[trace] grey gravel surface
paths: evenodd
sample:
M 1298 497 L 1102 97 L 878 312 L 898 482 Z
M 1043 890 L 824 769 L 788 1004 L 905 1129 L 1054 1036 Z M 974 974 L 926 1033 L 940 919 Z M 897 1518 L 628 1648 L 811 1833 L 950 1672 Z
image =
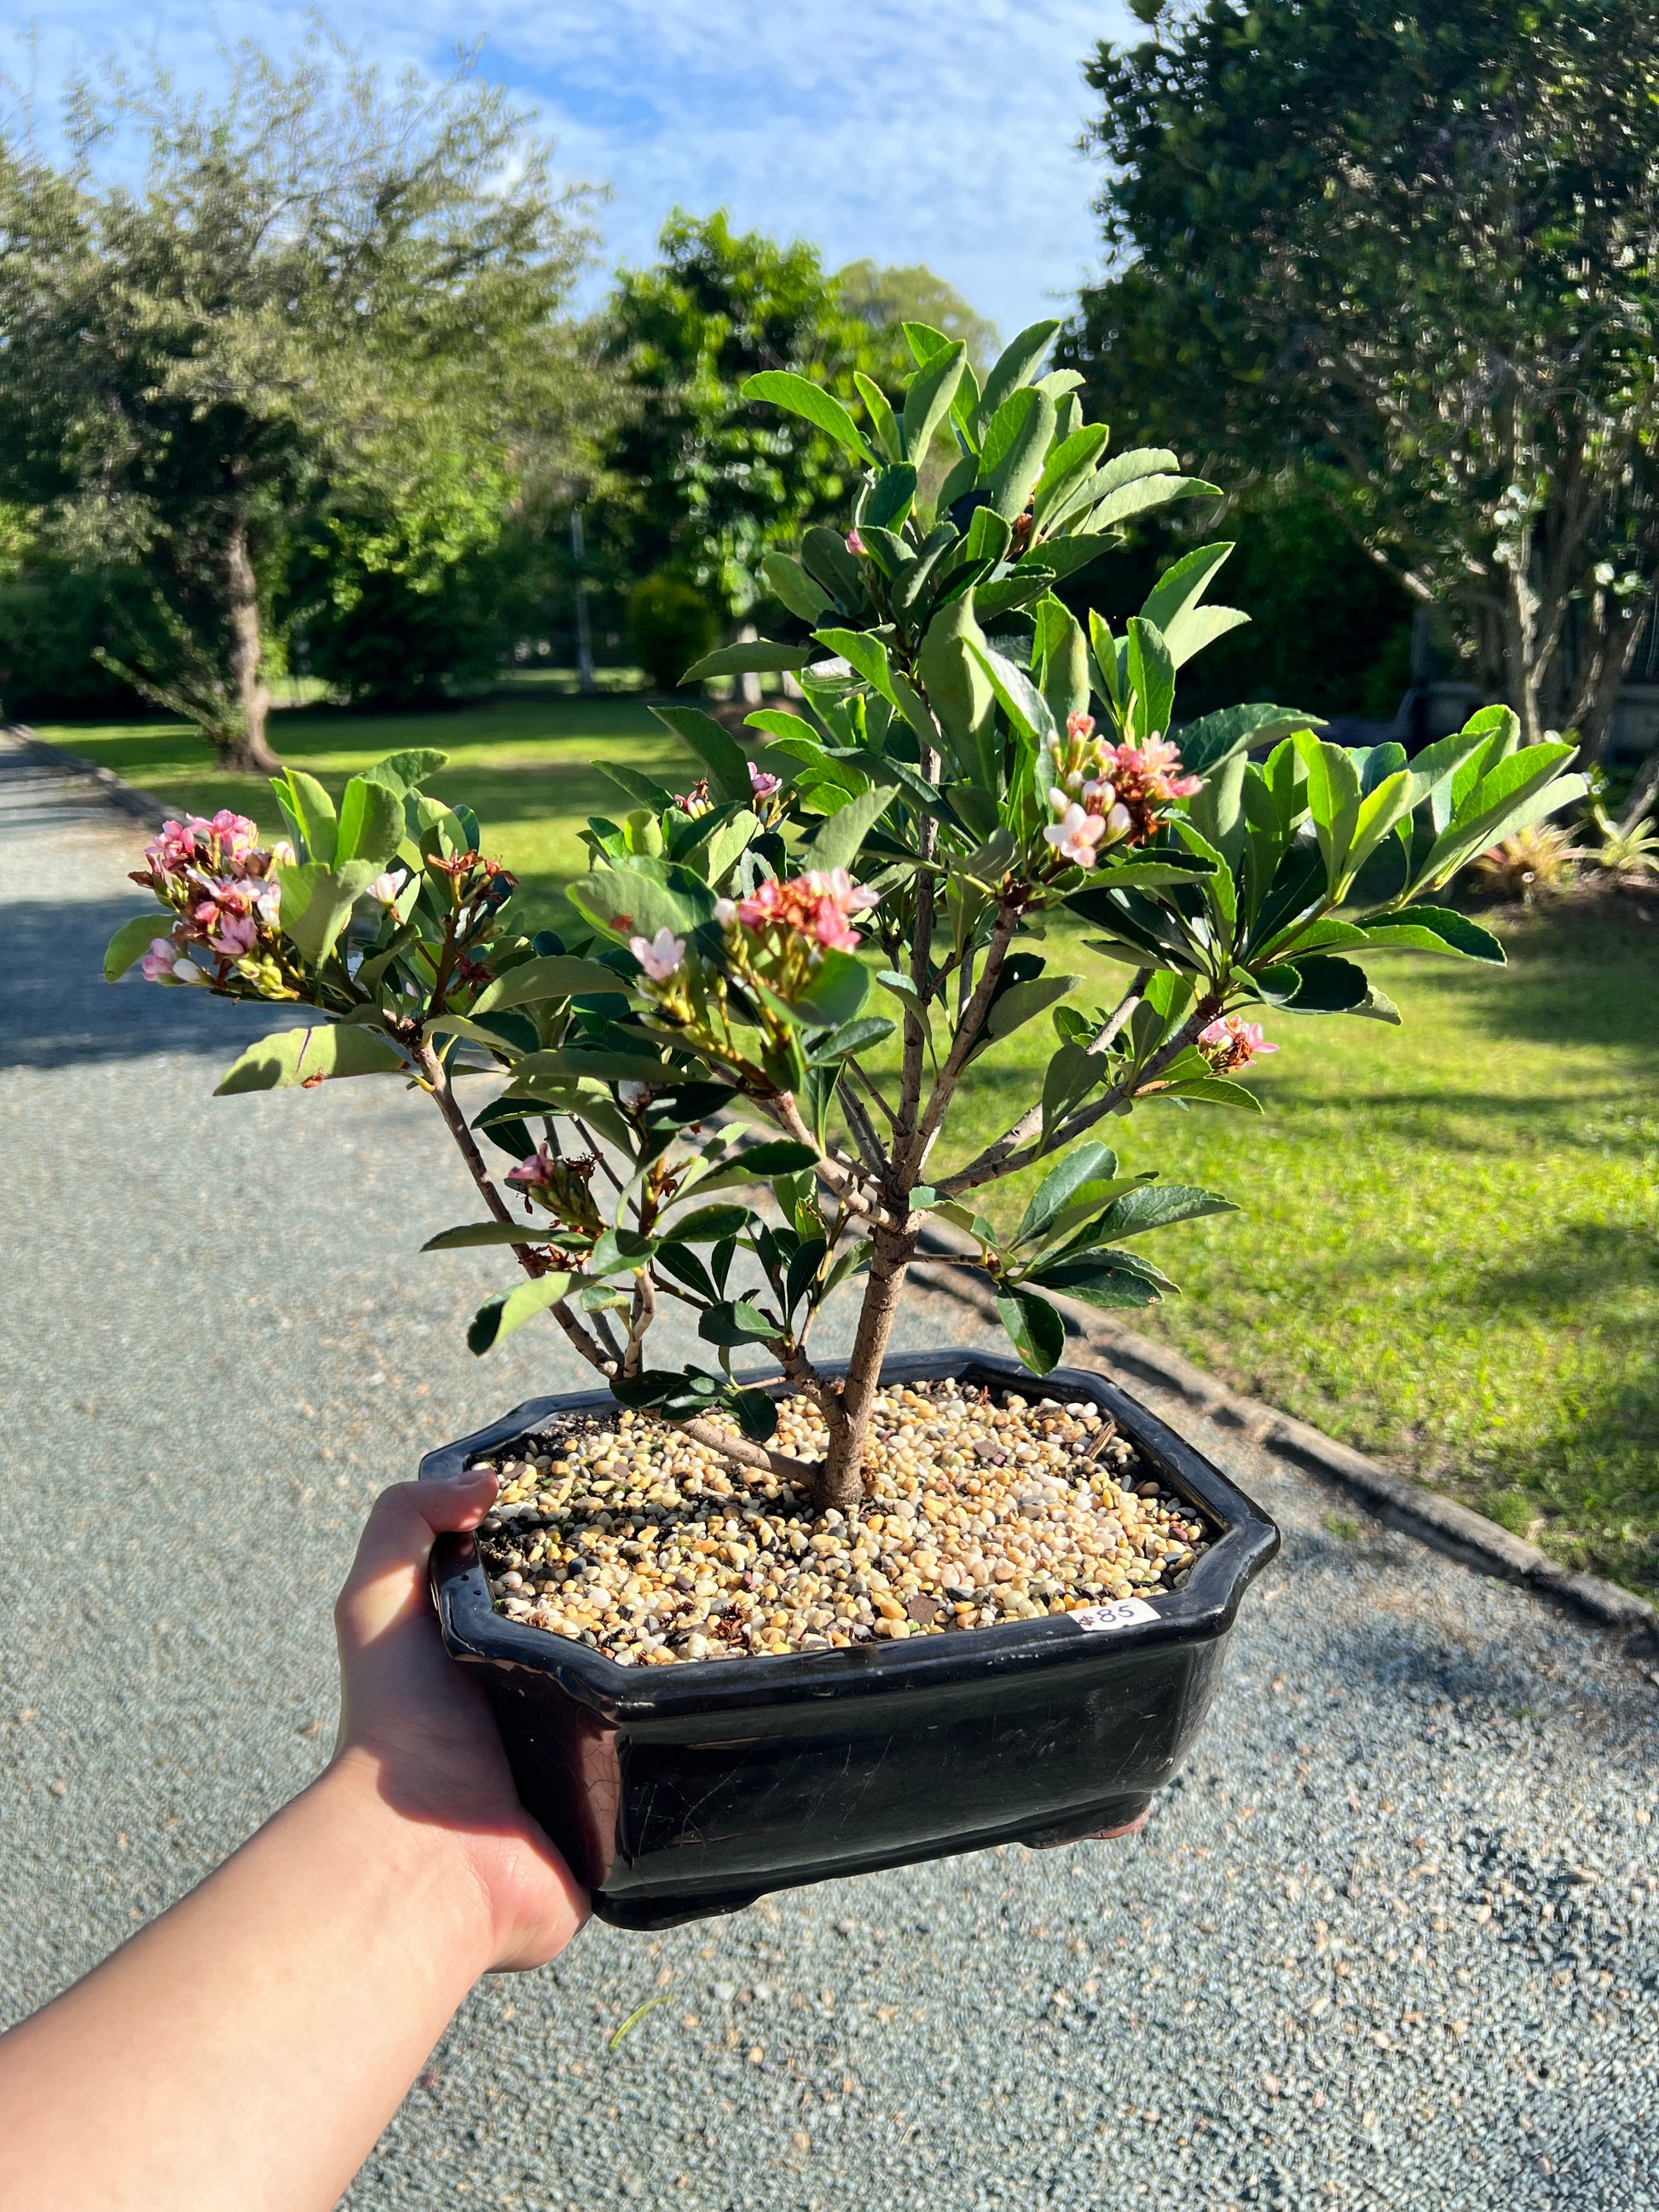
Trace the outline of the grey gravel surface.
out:
M 483 1984 L 466 2003 L 347 2201 L 354 2207 L 471 2203 L 564 2212 L 632 2203 L 814 2212 L 873 2206 L 1659 2206 L 1654 2014 L 1659 1984 L 1659 1698 L 1650 1659 L 1346 1512 L 1313 1481 L 1161 1405 L 1276 1515 L 1286 1548 L 1246 1603 L 1227 1681 L 1192 1764 L 1139 1840 L 1031 1854 L 1017 1848 L 777 1897 L 740 1917 L 644 1939 L 595 1926 L 550 1970 Z M 215 1101 L 210 1083 L 259 1018 L 95 975 L 103 937 L 128 911 L 133 831 L 10 780 L 0 757 L 1 1453 L 5 1632 L 0 1643 L 0 2020 L 40 2003 L 199 1876 L 319 1769 L 334 1728 L 329 1605 L 367 1500 L 427 1446 L 578 1376 L 554 1333 L 527 1330 L 483 1364 L 465 1352 L 461 1323 L 501 1271 L 486 1255 L 419 1256 L 422 1238 L 471 1208 L 420 1102 L 379 1082 Z M 916 1291 L 902 1315 L 905 1343 L 982 1340 L 973 1315 Z M 608 2039 L 646 2001 L 657 2000 L 612 2054 Z

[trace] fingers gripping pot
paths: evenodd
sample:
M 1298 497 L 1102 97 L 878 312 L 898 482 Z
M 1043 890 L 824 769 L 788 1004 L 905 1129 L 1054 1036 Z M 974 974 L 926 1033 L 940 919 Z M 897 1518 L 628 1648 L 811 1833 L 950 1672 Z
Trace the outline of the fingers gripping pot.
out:
M 432 1585 L 447 1648 L 459 1662 L 480 1668 L 524 1803 L 553 1838 L 608 1921 L 646 1929 L 741 1908 L 768 1891 L 1016 1841 L 1046 1846 L 1133 1821 L 1180 1767 L 1217 1688 L 1223 1651 L 1245 1588 L 1279 1547 L 1274 1525 L 1203 1456 L 1103 1376 L 1062 1369 L 1044 1387 L 1108 1413 L 1159 1478 L 1217 1532 L 1182 1589 L 1152 1601 L 890 1643 L 787 1656 L 639 1668 L 496 1613 L 472 1536 L 440 1539 Z M 534 1401 L 422 1460 L 422 1478 L 440 1478 L 562 1415 L 608 1408 L 605 1392 Z M 947 1352 L 890 1360 L 884 1380 L 908 1384 L 950 1378 L 1002 1391 L 1030 1386 L 1024 1369 L 996 1357 Z

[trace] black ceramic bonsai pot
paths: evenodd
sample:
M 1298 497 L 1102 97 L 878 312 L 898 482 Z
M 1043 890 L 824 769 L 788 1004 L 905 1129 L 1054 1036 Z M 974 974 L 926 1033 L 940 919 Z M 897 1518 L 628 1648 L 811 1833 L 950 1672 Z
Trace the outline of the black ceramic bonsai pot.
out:
M 1133 1821 L 1179 1768 L 1217 1688 L 1223 1650 L 1245 1588 L 1279 1547 L 1274 1525 L 1205 1459 L 1133 1399 L 1098 1374 L 1061 1369 L 1042 1381 L 1042 1394 L 1098 1405 L 1169 1486 L 1220 1532 L 1179 1592 L 1122 1606 L 858 1648 L 646 1669 L 622 1666 L 574 1642 L 496 1613 L 472 1537 L 441 1539 L 431 1577 L 443 1636 L 454 1659 L 481 1669 L 524 1804 L 556 1841 L 605 1920 L 647 1929 L 741 1908 L 768 1891 L 1018 1841 L 1048 1846 Z M 562 1415 L 614 1403 L 604 1391 L 534 1401 L 422 1461 L 422 1478 L 440 1478 Z M 1030 1372 L 1007 1358 L 949 1351 L 890 1360 L 884 1381 L 958 1380 L 1031 1394 Z

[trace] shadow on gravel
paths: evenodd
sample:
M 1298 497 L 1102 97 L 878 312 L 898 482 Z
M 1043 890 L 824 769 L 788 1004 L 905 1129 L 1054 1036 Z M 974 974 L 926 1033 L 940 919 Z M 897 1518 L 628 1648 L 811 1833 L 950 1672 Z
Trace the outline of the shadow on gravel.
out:
M 134 969 L 113 987 L 102 981 L 103 952 L 116 928 L 144 904 L 136 886 L 132 896 L 80 902 L 18 901 L 0 907 L 0 1066 L 46 1068 L 169 1052 L 203 1052 L 231 1060 L 248 1042 L 282 1024 L 280 1008 L 237 1006 L 198 990 L 147 985 Z

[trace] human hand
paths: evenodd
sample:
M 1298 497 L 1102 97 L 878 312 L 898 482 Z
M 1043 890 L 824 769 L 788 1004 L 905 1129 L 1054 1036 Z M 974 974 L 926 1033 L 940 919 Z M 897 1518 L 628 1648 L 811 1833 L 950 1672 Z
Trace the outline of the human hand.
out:
M 495 1500 L 496 1477 L 483 1468 L 446 1480 L 404 1483 L 382 1492 L 372 1510 L 334 1613 L 342 1670 L 342 1714 L 333 1765 L 368 1768 L 385 1799 L 407 1819 L 452 1832 L 483 1893 L 491 1918 L 495 1971 L 544 1964 L 564 1947 L 588 1914 L 587 1900 L 552 1843 L 521 1807 L 489 1704 L 479 1684 L 444 1651 L 428 1587 L 428 1559 L 437 1534 L 475 1528 Z

